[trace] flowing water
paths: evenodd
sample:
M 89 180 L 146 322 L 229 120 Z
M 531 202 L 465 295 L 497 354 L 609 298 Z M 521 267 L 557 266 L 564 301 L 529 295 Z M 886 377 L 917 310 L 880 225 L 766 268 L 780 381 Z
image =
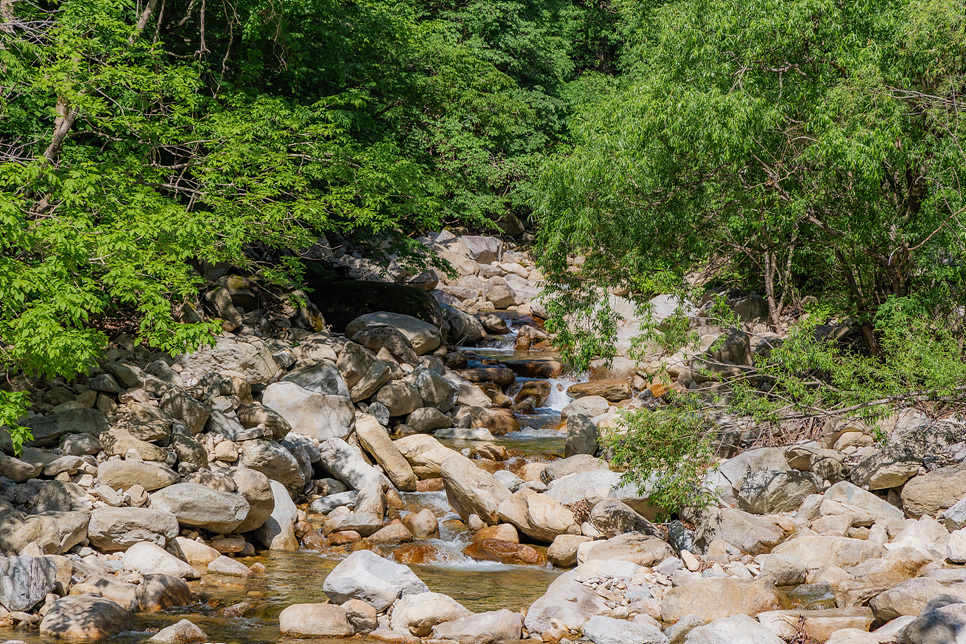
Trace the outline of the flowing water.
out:
M 290 604 L 326 601 L 321 587 L 327 574 L 350 552 L 345 548 L 332 548 L 324 552 L 268 553 L 241 561 L 248 565 L 259 562 L 265 565 L 266 572 L 247 579 L 210 575 L 190 584 L 198 599 L 198 603 L 156 614 L 138 614 L 132 630 L 104 641 L 114 644 L 131 644 L 144 641 L 153 631 L 187 618 L 205 631 L 210 641 L 246 644 L 306 641 L 287 639 L 279 633 L 277 617 Z M 523 566 L 473 560 L 461 552 L 471 540 L 465 526 L 451 509 L 443 492 L 403 493 L 404 513 L 429 508 L 440 522 L 440 537 L 394 547 L 372 548 L 385 557 L 405 561 L 432 591 L 449 595 L 473 611 L 526 608 L 543 593 L 560 571 L 548 566 Z M 495 443 L 520 452 L 527 461 L 546 460 L 563 455 L 565 436 L 558 428 L 561 410 L 570 400 L 565 388 L 587 378 L 570 375 L 550 380 L 551 393 L 544 407 L 534 409 L 532 413 L 517 415 L 521 430 L 496 439 Z M 481 347 L 467 349 L 472 367 L 487 359 L 508 363 L 556 356 L 549 352 L 516 352 L 514 346 L 521 318 L 506 316 L 512 333 L 489 338 Z M 25 640 L 30 644 L 53 644 L 56 640 L 42 638 L 32 629 L 0 630 L 0 640 L 15 638 Z M 442 441 L 455 449 L 474 446 L 472 442 Z M 522 383 L 532 379 L 522 378 L 507 393 L 512 396 Z

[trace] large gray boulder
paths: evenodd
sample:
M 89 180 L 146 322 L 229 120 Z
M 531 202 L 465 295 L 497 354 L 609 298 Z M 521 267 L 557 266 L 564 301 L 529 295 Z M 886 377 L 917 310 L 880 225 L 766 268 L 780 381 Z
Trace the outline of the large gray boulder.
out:
M 28 444 L 38 446 L 56 445 L 63 435 L 75 433 L 83 433 L 97 436 L 111 429 L 108 420 L 101 412 L 95 409 L 83 408 L 75 408 L 42 416 L 32 417 L 24 421 L 24 425 L 30 428 L 33 438 Z M 0 433 L 0 451 L 12 451 L 12 445 L 8 433 Z
M 28 611 L 44 600 L 47 594 L 54 590 L 57 580 L 57 565 L 50 557 L 12 556 L 10 557 L 0 557 L 0 606 L 10 611 Z
M 196 579 L 200 576 L 193 567 L 155 544 L 148 542 L 142 542 L 131 547 L 123 554 L 122 563 L 124 570 L 138 572 L 143 575 L 152 574 L 163 574 L 186 579 Z
M 373 480 L 381 476 L 380 471 L 366 462 L 358 451 L 343 440 L 338 438 L 330 438 L 321 442 L 319 446 L 322 465 L 336 478 L 342 481 L 352 488 L 359 490 L 368 480 Z
M 343 638 L 353 636 L 354 630 L 348 620 L 346 612 L 342 607 L 324 603 L 292 604 L 285 608 L 279 616 L 279 630 L 284 635 L 308 638 Z
M 163 488 L 176 483 L 179 479 L 179 475 L 168 467 L 154 463 L 130 460 L 103 461 L 98 467 L 97 477 L 100 484 L 105 485 L 117 490 L 126 490 L 138 484 L 149 492 Z
M 269 384 L 263 395 L 263 404 L 268 408 L 275 411 L 289 423 L 294 431 L 321 440 L 334 437 L 343 438 L 349 434 L 354 424 L 354 408 L 347 392 L 332 394 L 313 391 L 302 387 L 297 382 L 287 381 Z M 345 384 L 339 376 L 340 384 Z
M 684 639 L 684 644 L 784 644 L 784 640 L 753 618 L 747 615 L 742 614 L 729 617 L 717 619 L 711 623 L 703 626 L 699 626 L 690 631 Z
M 330 361 L 320 361 L 315 363 L 304 365 L 292 370 L 282 378 L 280 382 L 291 382 L 306 390 L 314 393 L 344 396 L 349 396 L 349 388 L 335 364 Z
M 184 526 L 204 529 L 213 532 L 225 534 L 235 531 L 247 517 L 250 507 L 244 497 L 238 494 L 216 490 L 196 483 L 180 483 L 151 494 L 151 505 L 153 509 L 166 511 L 176 516 L 180 524 Z
M 274 494 L 268 478 L 263 473 L 247 467 L 236 467 L 231 472 L 231 476 L 236 484 L 236 491 L 245 498 L 249 505 L 249 511 L 242 523 L 235 530 L 240 533 L 248 532 L 262 526 L 271 515 L 275 506 Z
M 440 623 L 464 617 L 472 613 L 464 606 L 449 596 L 431 592 L 415 594 L 409 594 L 401 597 L 394 603 L 391 621 L 391 628 L 395 631 L 407 631 L 418 637 L 428 637 L 432 632 L 433 627 Z
M 540 633 L 556 626 L 558 623 L 571 630 L 579 630 L 590 617 L 608 611 L 605 599 L 580 581 L 583 572 L 579 569 L 562 574 L 551 583 L 545 594 L 532 603 L 528 610 L 524 624 L 531 633 Z M 627 564 L 627 568 L 632 568 L 632 564 Z
M 270 382 L 280 372 L 280 367 L 273 357 L 273 352 L 266 342 L 252 336 L 236 337 L 221 336 L 217 339 L 214 347 L 208 348 L 189 354 L 182 355 L 179 359 L 183 367 L 182 377 L 187 384 L 193 384 L 209 373 L 226 372 L 236 372 L 250 383 Z
M 740 509 L 755 514 L 773 514 L 795 510 L 799 507 L 806 496 L 820 492 L 822 488 L 822 479 L 810 472 L 791 470 L 763 470 L 754 472 L 745 478 L 738 493 L 738 502 Z
M 292 454 L 277 442 L 265 440 L 250 440 L 244 442 L 240 451 L 240 464 L 251 469 L 261 472 L 270 479 L 280 482 L 288 489 L 296 494 L 301 492 L 305 484 L 305 479 L 298 462 Z
M 415 491 L 417 480 L 412 468 L 393 443 L 386 429 L 372 415 L 361 415 L 357 421 L 356 426 L 356 432 L 361 444 L 382 467 L 393 484 L 401 491 Z
M 418 355 L 423 355 L 436 349 L 443 342 L 439 329 L 434 325 L 414 317 L 402 314 L 382 311 L 361 315 L 353 320 L 346 326 L 345 333 L 347 337 L 351 337 L 360 331 L 368 327 L 379 326 L 388 326 L 397 329 L 407 338 Z
M 565 456 L 569 457 L 578 454 L 586 454 L 593 455 L 597 452 L 598 444 L 598 429 L 591 419 L 582 414 L 573 414 L 568 417 L 566 422 L 567 432 L 565 447 Z
M 88 530 L 88 538 L 93 546 L 104 551 L 117 551 L 124 550 L 142 541 L 147 541 L 163 547 L 168 541 L 178 536 L 180 528 L 178 518 L 167 510 L 129 507 L 109 507 L 96 509 L 92 512 Z
M 343 603 L 352 599 L 357 599 L 367 602 L 380 612 L 384 611 L 400 597 L 406 595 L 428 592 L 428 587 L 406 566 L 389 561 L 368 550 L 360 550 L 352 554 L 335 567 L 326 578 L 323 584 L 323 591 L 334 603 Z
M 773 523 L 755 515 L 732 508 L 716 508 L 707 512 L 701 522 L 695 536 L 695 542 L 700 548 L 705 548 L 716 539 L 721 539 L 733 545 L 743 552 L 754 555 L 766 552 L 779 543 L 784 537 L 784 531 Z

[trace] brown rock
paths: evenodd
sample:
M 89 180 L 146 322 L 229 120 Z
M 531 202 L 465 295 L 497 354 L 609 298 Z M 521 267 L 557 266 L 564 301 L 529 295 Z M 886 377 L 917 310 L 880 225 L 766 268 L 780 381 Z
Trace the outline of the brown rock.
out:
M 633 393 L 631 386 L 627 381 L 619 379 L 605 379 L 582 383 L 578 383 L 571 386 L 567 389 L 567 394 L 573 398 L 579 398 L 587 396 L 600 396 L 611 402 L 619 402 L 631 398 Z
M 528 545 L 493 539 L 479 539 L 468 545 L 463 551 L 469 557 L 478 560 L 496 561 L 507 564 L 540 565 L 546 563 L 546 557 Z

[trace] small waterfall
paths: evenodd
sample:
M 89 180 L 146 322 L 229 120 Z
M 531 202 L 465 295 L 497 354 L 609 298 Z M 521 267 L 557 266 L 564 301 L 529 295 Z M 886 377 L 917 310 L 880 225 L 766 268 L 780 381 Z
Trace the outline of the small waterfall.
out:
M 563 408 L 573 400 L 566 392 L 567 388 L 574 384 L 587 381 L 588 379 L 587 375 L 583 373 L 575 373 L 556 378 L 550 379 L 551 387 L 551 392 L 544 406 L 556 412 L 560 412 Z

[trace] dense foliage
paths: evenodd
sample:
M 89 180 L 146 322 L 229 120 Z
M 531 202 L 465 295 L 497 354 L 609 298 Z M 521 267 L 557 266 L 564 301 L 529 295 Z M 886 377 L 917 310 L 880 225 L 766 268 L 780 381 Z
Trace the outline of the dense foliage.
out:
M 176 313 L 197 295 L 199 263 L 227 262 L 259 274 L 265 282 L 286 284 L 299 278 L 299 253 L 326 232 L 412 236 L 450 222 L 484 229 L 527 219 L 526 187 L 545 153 L 566 138 L 566 119 L 586 73 L 611 70 L 616 45 L 612 17 L 605 4 L 571 1 L 310 0 L 293 4 L 246 0 L 232 4 L 185 0 L 12 0 L 3 2 L 0 35 L 0 287 L 0 365 L 8 372 L 71 377 L 89 368 L 100 355 L 111 319 L 121 315 L 139 324 L 139 340 L 174 353 L 207 341 L 214 328 L 206 323 L 183 324 Z
M 772 327 L 784 329 L 783 315 L 810 295 L 834 313 L 860 322 L 869 352 L 881 349 L 874 328 L 876 312 L 891 297 L 916 296 L 931 312 L 947 311 L 961 301 L 966 249 L 963 245 L 966 167 L 959 134 L 965 118 L 960 98 L 966 82 L 966 16 L 954 0 L 755 0 L 739 3 L 679 0 L 665 3 L 626 3 L 624 20 L 633 31 L 628 52 L 632 82 L 610 100 L 575 116 L 575 145 L 544 168 L 535 200 L 546 272 L 571 304 L 561 313 L 592 312 L 599 304 L 598 289 L 619 285 L 645 296 L 655 285 L 684 284 L 689 273 L 701 272 L 724 286 L 754 288 L 767 297 Z M 588 257 L 579 273 L 568 270 L 567 257 L 579 252 Z

